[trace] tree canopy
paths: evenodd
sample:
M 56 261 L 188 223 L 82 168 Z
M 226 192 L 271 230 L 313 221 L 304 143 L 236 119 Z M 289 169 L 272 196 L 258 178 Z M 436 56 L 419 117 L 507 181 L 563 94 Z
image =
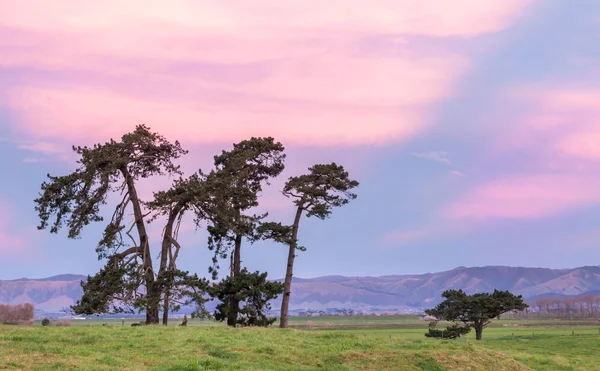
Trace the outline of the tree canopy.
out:
M 265 221 L 268 213 L 257 215 L 251 212 L 257 205 L 264 185 L 282 173 L 286 156 L 284 146 L 270 137 L 253 137 L 235 144 L 214 157 L 214 168 L 205 173 L 201 169 L 186 178 L 176 161 L 188 153 L 177 141 L 172 142 L 143 124 L 120 138 L 88 147 L 74 146 L 78 167 L 66 175 L 49 175 L 34 203 L 40 222 L 38 229 L 49 229 L 52 234 L 66 228 L 68 238 L 80 238 L 84 228 L 93 223 L 104 223 L 104 230 L 96 246 L 97 259 L 104 261 L 104 266 L 82 283 L 83 296 L 72 308 L 75 313 L 88 315 L 104 313 L 145 312 L 147 324 L 159 323 L 159 311 L 163 312 L 162 324 L 167 324 L 169 311 L 176 311 L 183 305 L 196 305 L 194 316 L 206 316 L 205 303 L 211 298 L 221 300 L 214 315 L 219 320 L 226 320 L 230 326 L 272 325 L 274 319 L 268 317 L 269 302 L 285 291 L 285 322 L 286 326 L 294 252 L 305 248 L 299 246 L 297 237 L 300 217 L 304 214 L 322 219 L 327 218 L 335 207 L 343 206 L 356 197 L 351 191 L 359 183 L 350 179 L 343 167 L 337 164 L 313 165 L 307 174 L 289 178 L 282 193 L 293 200 L 297 210 L 293 225 Z M 209 236 L 207 247 L 215 253 L 209 270 L 215 281 L 219 272 L 219 259 L 231 257 L 229 276 L 213 284 L 206 279 L 179 269 L 177 263 L 182 247 L 179 237 L 180 224 L 185 217 L 192 218 L 196 228 L 206 227 Z M 250 272 L 242 266 L 241 249 L 243 241 L 254 243 L 260 239 L 269 239 L 289 246 L 290 252 L 285 283 L 267 281 L 267 273 Z M 169 189 L 155 191 L 143 200 L 138 191 L 139 182 L 158 176 L 168 176 L 174 179 Z M 157 241 L 151 241 L 150 226 L 161 222 L 162 233 Z
M 214 251 L 213 266 L 210 270 L 216 280 L 218 268 L 218 258 L 226 258 L 228 253 L 231 253 L 230 274 L 231 280 L 217 287 L 225 288 L 230 287 L 233 279 L 241 273 L 242 269 L 241 250 L 243 241 L 247 240 L 252 243 L 257 240 L 256 229 L 260 222 L 267 214 L 260 215 L 248 214 L 249 210 L 259 205 L 258 199 L 264 183 L 269 184 L 269 179 L 278 176 L 284 169 L 285 154 L 283 145 L 271 137 L 263 138 L 253 138 L 234 144 L 232 149 L 214 157 L 215 170 L 209 178 L 210 182 L 218 185 L 213 188 L 220 191 L 214 193 L 218 211 L 215 215 L 214 223 L 208 228 L 209 235 L 208 248 Z M 234 326 L 241 323 L 238 321 L 239 307 L 239 302 L 236 295 L 225 295 L 228 299 L 229 309 L 220 311 L 227 314 L 227 325 Z M 241 284 L 249 280 L 241 279 L 235 284 Z M 217 315 L 218 319 L 224 318 Z
M 201 208 L 206 201 L 202 179 L 196 175 L 187 180 L 181 179 L 182 173 L 174 161 L 187 153 L 177 141 L 171 142 L 145 125 L 138 125 L 133 132 L 123 135 L 120 141 L 113 140 L 90 147 L 72 147 L 79 156 L 78 168 L 69 174 L 62 176 L 48 176 L 49 181 L 42 184 L 42 191 L 35 202 L 40 221 L 39 229 L 50 228 L 50 233 L 57 233 L 63 227 L 68 228 L 68 238 L 79 238 L 84 227 L 94 222 L 103 222 L 102 209 L 108 202 L 110 194 L 118 194 L 118 200 L 96 249 L 99 259 L 107 262 L 97 274 L 90 276 L 82 285 L 85 294 L 73 308 L 76 313 L 85 314 L 130 311 L 137 309 L 146 311 L 146 323 L 158 323 L 159 301 L 166 298 L 163 311 L 167 312 L 170 305 L 168 292 L 175 287 L 174 282 L 185 283 L 188 288 L 177 287 L 178 292 L 196 291 L 206 285 L 203 280 L 176 269 L 175 262 L 179 249 L 176 239 L 177 225 L 186 210 L 193 209 L 202 218 Z M 139 180 L 162 175 L 180 177 L 169 191 L 156 193 L 154 201 L 144 202 L 139 196 L 137 188 Z M 153 213 L 168 215 L 160 257 L 159 269 L 155 269 L 152 258 L 149 235 L 147 229 Z M 129 213 L 133 214 L 132 220 L 127 219 Z
M 351 191 L 359 185 L 358 181 L 350 179 L 349 174 L 342 166 L 335 163 L 328 164 L 318 164 L 309 168 L 308 174 L 292 177 L 286 183 L 283 190 L 283 194 L 287 197 L 292 199 L 296 207 L 306 212 L 306 216 L 310 217 L 314 216 L 320 219 L 326 219 L 332 212 L 333 208 L 344 206 L 357 197 L 357 195 Z
M 425 313 L 438 319 L 448 321 L 459 323 L 475 329 L 476 333 L 476 339 L 481 341 L 483 329 L 490 324 L 492 320 L 507 312 L 517 310 L 523 310 L 529 307 L 523 301 L 522 296 L 516 296 L 508 291 L 500 291 L 496 290 L 492 293 L 479 293 L 471 295 L 466 294 L 463 290 L 447 290 L 441 295 L 445 300 L 432 309 L 426 310 Z
M 259 234 L 262 238 L 269 239 L 288 245 L 288 256 L 281 309 L 280 327 L 285 328 L 288 324 L 288 312 L 293 272 L 293 267 L 297 250 L 305 250 L 305 247 L 298 246 L 298 234 L 300 221 L 303 214 L 309 217 L 316 217 L 320 219 L 325 219 L 331 215 L 333 208 L 344 206 L 358 196 L 351 191 L 359 185 L 357 181 L 350 179 L 349 174 L 342 166 L 335 163 L 328 164 L 318 164 L 309 168 L 307 174 L 291 177 L 287 181 L 282 192 L 285 196 L 292 199 L 297 210 L 292 225 L 286 225 L 274 222 L 264 223 L 258 228 Z
M 222 302 L 217 305 L 215 312 L 215 319 L 219 321 L 227 320 L 232 317 L 231 311 L 235 311 L 236 324 L 243 326 L 267 326 L 272 324 L 277 319 L 274 317 L 269 317 L 268 313 L 271 308 L 269 301 L 278 297 L 283 290 L 283 284 L 279 282 L 267 280 L 267 273 L 255 272 L 251 273 L 244 267 L 237 275 L 227 277 L 211 288 L 211 294 Z
M 284 169 L 285 154 L 283 145 L 270 137 L 264 138 L 253 138 L 242 141 L 233 145 L 233 150 L 225 151 L 214 157 L 215 170 L 209 176 L 209 182 L 214 185 L 215 200 L 219 212 L 215 214 L 214 224 L 209 227 L 209 248 L 215 252 L 214 278 L 218 269 L 217 258 L 226 258 L 228 251 L 232 253 L 232 262 L 230 271 L 236 274 L 241 270 L 241 247 L 244 237 L 251 242 L 255 241 L 255 230 L 258 224 L 267 215 L 248 215 L 243 213 L 259 205 L 258 199 L 264 183 L 269 184 L 269 179 L 278 176 Z

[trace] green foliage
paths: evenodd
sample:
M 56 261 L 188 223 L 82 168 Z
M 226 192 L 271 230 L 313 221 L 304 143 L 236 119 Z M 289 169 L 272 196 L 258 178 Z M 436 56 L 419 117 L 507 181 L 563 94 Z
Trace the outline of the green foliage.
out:
M 180 282 L 195 282 L 193 286 L 200 287 L 203 283 L 176 270 L 175 262 L 179 251 L 179 245 L 176 240 L 178 226 L 185 211 L 191 209 L 195 211 L 198 219 L 205 215 L 206 194 L 202 174 L 177 180 L 169 191 L 155 193 L 155 199 L 145 203 L 137 194 L 136 184 L 140 179 L 163 175 L 176 176 L 182 174 L 175 160 L 187 153 L 176 140 L 173 144 L 159 134 L 152 132 L 146 125 L 138 125 L 133 132 L 123 135 L 120 141 L 113 140 L 90 147 L 72 147 L 79 156 L 78 169 L 65 176 L 48 176 L 49 181 L 42 184 L 42 192 L 35 202 L 40 221 L 39 229 L 50 228 L 50 233 L 57 233 L 63 227 L 68 228 L 68 238 L 79 238 L 83 228 L 90 223 L 104 221 L 101 212 L 111 193 L 120 193 L 120 198 L 96 248 L 99 260 L 106 260 L 105 267 L 82 283 L 84 295 L 72 308 L 75 313 L 86 314 L 146 310 L 148 322 L 158 322 L 159 301 L 165 297 L 165 306 L 169 306 L 170 291 L 177 290 L 173 276 L 181 278 Z M 146 224 L 162 215 L 169 215 L 160 252 L 160 266 L 158 270 L 153 268 L 152 255 Z M 132 213 L 134 220 L 126 220 Z M 114 306 L 115 302 L 121 303 L 119 307 Z
M 108 192 L 124 190 L 126 178 L 130 177 L 135 180 L 156 175 L 168 175 L 180 174 L 179 166 L 174 165 L 173 160 L 187 153 L 177 141 L 173 144 L 157 133 L 152 133 L 146 125 L 138 125 L 134 132 L 123 135 L 121 142 L 111 140 L 103 144 L 97 144 L 92 147 L 73 146 L 73 150 L 81 157 L 77 162 L 80 166 L 73 173 L 63 176 L 47 176 L 51 180 L 42 184 L 42 192 L 35 202 L 40 221 L 39 229 L 50 227 L 51 233 L 57 233 L 66 224 L 69 238 L 78 238 L 83 227 L 93 222 L 98 222 L 104 220 L 100 214 L 100 207 L 105 204 Z M 119 220 L 112 220 L 105 231 L 105 237 L 99 245 L 106 248 L 116 247 L 117 231 L 122 230 Z
M 268 301 L 282 293 L 283 284 L 266 281 L 266 274 L 250 273 L 241 269 L 241 245 L 244 240 L 252 243 L 260 239 L 271 239 L 288 245 L 295 250 L 305 250 L 297 244 L 298 223 L 302 214 L 325 219 L 334 207 L 343 206 L 356 197 L 351 191 L 359 183 L 350 179 L 343 167 L 335 164 L 315 165 L 309 169 L 309 174 L 290 178 L 284 189 L 284 195 L 293 198 L 298 209 L 297 218 L 292 226 L 262 222 L 267 215 L 252 215 L 248 211 L 257 206 L 262 187 L 284 170 L 284 146 L 272 138 L 253 138 L 234 144 L 232 149 L 214 157 L 215 169 L 208 173 L 198 172 L 186 178 L 174 161 L 187 153 L 176 140 L 173 144 L 144 125 L 138 125 L 133 132 L 123 135 L 119 141 L 113 140 L 90 147 L 72 147 L 79 157 L 77 170 L 63 176 L 49 176 L 35 202 L 40 222 L 39 229 L 50 229 L 51 234 L 67 228 L 69 238 L 80 238 L 83 228 L 92 223 L 103 221 L 104 208 L 113 193 L 120 194 L 111 216 L 106 223 L 102 236 L 96 248 L 99 260 L 104 260 L 104 267 L 81 283 L 84 295 L 72 308 L 77 314 L 128 313 L 147 311 L 146 323 L 157 323 L 159 308 L 163 308 L 165 324 L 169 310 L 177 310 L 183 305 L 196 304 L 194 316 L 207 317 L 204 305 L 207 301 L 208 281 L 177 268 L 177 260 L 181 247 L 178 241 L 179 227 L 184 215 L 193 214 L 196 226 L 206 223 L 209 234 L 208 247 L 214 252 L 213 265 L 209 270 L 216 280 L 219 267 L 217 262 L 231 253 L 231 277 L 224 280 L 212 292 L 223 300 L 218 313 L 229 315 L 228 323 L 246 326 L 264 326 L 274 322 L 265 315 L 269 307 Z M 141 200 L 136 189 L 138 180 L 167 174 L 176 178 L 168 190 L 154 192 L 151 200 Z M 166 219 L 158 254 L 151 249 L 147 225 L 160 219 Z M 154 268 L 153 259 L 157 255 L 159 263 L 158 269 Z
M 257 232 L 262 239 L 269 239 L 281 243 L 288 245 L 295 242 L 293 239 L 293 226 L 283 225 L 278 222 L 264 222 L 257 228 Z
M 217 171 L 227 177 L 242 182 L 234 182 L 234 188 L 237 188 L 240 193 L 246 192 L 246 194 L 239 198 L 238 203 L 233 207 L 245 209 L 244 201 L 252 200 L 262 189 L 262 182 L 268 182 L 269 178 L 278 176 L 284 169 L 284 161 L 286 156 L 283 152 L 285 148 L 281 143 L 277 142 L 272 137 L 260 138 L 252 137 L 251 139 L 242 141 L 234 145 L 232 151 L 222 151 L 222 154 L 214 157 L 214 161 Z M 234 198 L 239 195 L 234 195 Z
M 208 228 L 209 236 L 208 242 L 209 248 L 216 253 L 210 270 L 215 280 L 219 271 L 218 258 L 227 258 L 227 253 L 233 249 L 240 249 L 242 238 L 246 238 L 252 242 L 257 239 L 256 232 L 257 224 L 267 215 L 245 215 L 244 212 L 258 205 L 258 197 L 264 183 L 269 184 L 268 180 L 279 175 L 283 171 L 285 157 L 283 145 L 270 137 L 264 138 L 253 138 L 234 144 L 232 151 L 224 151 L 214 158 L 215 170 L 207 177 L 207 181 L 210 185 L 212 199 L 215 205 L 210 216 L 212 223 Z M 238 261 L 234 270 L 241 269 Z
M 267 281 L 267 273 L 262 273 L 258 272 L 250 273 L 244 268 L 235 276 L 231 276 L 227 277 L 210 289 L 213 296 L 219 299 L 221 303 L 217 305 L 214 316 L 217 321 L 223 321 L 228 319 L 231 314 L 232 307 L 231 303 L 241 303 L 241 307 L 237 313 L 237 324 L 243 326 L 269 326 L 277 319 L 267 317 L 268 312 L 271 308 L 269 301 L 278 297 L 283 291 L 283 283 Z
M 208 280 L 204 278 L 200 278 L 197 274 L 191 274 L 187 271 L 183 271 L 176 269 L 166 271 L 158 278 L 157 283 L 161 285 L 169 295 L 170 307 L 169 309 L 176 312 L 183 306 L 195 305 L 195 311 L 191 314 L 195 318 L 207 318 L 209 314 L 204 305 L 210 300 L 208 291 L 210 284 Z
M 440 330 L 436 328 L 438 321 L 430 322 L 428 331 L 424 336 L 432 338 L 451 339 L 455 339 L 467 334 L 471 331 L 471 328 L 468 326 L 458 324 L 454 324 L 449 326 L 444 330 Z
M 296 214 L 292 224 L 288 226 L 272 222 L 263 224 L 259 229 L 258 235 L 264 239 L 270 239 L 289 246 L 283 298 L 282 302 L 280 327 L 288 327 L 288 311 L 292 282 L 294 262 L 297 250 L 306 251 L 305 247 L 298 245 L 298 234 L 300 221 L 303 214 L 308 217 L 315 216 L 320 219 L 325 219 L 330 216 L 334 207 L 342 207 L 358 196 L 351 191 L 360 184 L 356 181 L 350 179 L 348 173 L 343 166 L 332 163 L 330 164 L 318 164 L 309 168 L 309 173 L 304 175 L 289 178 L 285 185 L 282 193 L 287 197 L 292 198 L 296 208 Z
M 93 276 L 88 275 L 87 280 L 82 282 L 83 294 L 81 299 L 76 302 L 71 308 L 75 313 L 80 314 L 91 315 L 99 313 L 133 313 L 133 310 L 128 306 L 114 306 L 113 300 L 120 298 L 120 294 L 127 294 L 135 291 L 137 284 L 128 280 L 128 271 L 135 270 L 134 263 L 127 266 L 109 263 Z M 134 303 L 136 298 L 131 297 L 127 299 L 123 297 L 123 302 L 135 307 L 142 307 L 141 303 Z M 130 276 L 135 276 L 132 272 Z M 138 296 L 137 300 L 141 299 Z
M 306 211 L 308 217 L 314 216 L 320 219 L 326 219 L 331 213 L 333 208 L 343 206 L 347 204 L 358 196 L 351 191 L 360 184 L 356 181 L 350 179 L 348 173 L 343 166 L 332 163 L 330 164 L 318 164 L 309 168 L 309 173 L 304 175 L 289 178 L 283 190 L 283 194 L 293 199 L 296 206 L 301 209 Z
M 524 303 L 521 296 L 516 296 L 508 291 L 500 291 L 496 290 L 492 293 L 479 293 L 468 296 L 463 290 L 447 290 L 441 295 L 445 300 L 432 309 L 426 310 L 425 313 L 438 319 L 454 322 L 460 322 L 473 328 L 476 330 L 477 339 L 481 341 L 481 333 L 484 327 L 490 324 L 492 319 L 497 318 L 504 313 L 515 310 L 523 310 L 529 307 Z
M 171 215 L 180 216 L 187 210 L 191 210 L 195 212 L 196 217 L 203 220 L 206 216 L 212 205 L 210 199 L 211 195 L 206 175 L 201 170 L 186 178 L 181 177 L 175 180 L 171 188 L 165 191 L 158 191 L 153 193 L 154 198 L 144 205 L 155 213 L 149 221 L 154 221 L 160 216 L 167 216 Z M 176 209 L 177 213 L 172 212 Z
M 50 325 L 50 320 L 48 318 L 45 318 L 41 321 L 41 325 L 45 327 Z
M 209 234 L 208 241 L 208 248 L 214 252 L 213 263 L 209 270 L 215 280 L 218 276 L 219 264 L 219 259 L 225 259 L 231 252 L 230 276 L 237 276 L 241 270 L 241 247 L 244 239 L 252 243 L 258 239 L 256 229 L 261 220 L 268 215 L 250 215 L 246 212 L 252 208 L 258 206 L 258 198 L 264 183 L 269 184 L 268 180 L 279 175 L 283 171 L 285 157 L 283 145 L 272 138 L 252 138 L 233 145 L 233 149 L 229 151 L 224 151 L 214 158 L 215 170 L 207 176 L 207 182 L 210 186 L 211 199 L 214 206 L 208 216 L 211 222 L 207 228 Z M 230 297 L 228 313 L 228 321 L 229 326 L 235 326 L 238 316 L 239 304 L 234 297 Z
M 285 225 L 279 222 L 263 222 L 257 229 L 256 238 L 267 239 L 290 246 L 294 246 L 295 250 L 306 251 L 305 247 L 298 245 L 297 235 L 301 215 L 306 212 L 307 217 L 315 216 L 321 219 L 327 218 L 331 213 L 334 207 L 342 207 L 358 196 L 350 191 L 358 186 L 358 182 L 349 178 L 349 174 L 344 170 L 343 166 L 333 163 L 315 165 L 309 168 L 309 174 L 289 178 L 284 187 L 283 194 L 287 197 L 292 198 L 297 209 L 297 215 L 292 225 Z

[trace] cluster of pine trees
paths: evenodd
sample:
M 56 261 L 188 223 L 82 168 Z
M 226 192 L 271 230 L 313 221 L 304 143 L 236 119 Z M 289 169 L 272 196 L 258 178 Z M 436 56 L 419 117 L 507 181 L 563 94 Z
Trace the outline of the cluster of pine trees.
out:
M 313 165 L 306 174 L 289 178 L 281 192 L 292 201 L 296 209 L 295 218 L 289 223 L 267 221 L 268 214 L 254 214 L 264 185 L 282 173 L 286 156 L 284 146 L 272 138 L 253 138 L 234 144 L 233 148 L 214 157 L 214 168 L 207 172 L 200 170 L 186 177 L 175 161 L 187 154 L 178 141 L 172 142 L 144 125 L 138 125 L 133 132 L 123 135 L 120 141 L 113 140 L 90 147 L 72 147 L 79 157 L 77 169 L 67 175 L 57 176 L 48 175 L 49 180 L 42 184 L 40 195 L 35 201 L 40 221 L 39 229 L 49 229 L 53 234 L 65 227 L 69 238 L 79 238 L 84 227 L 94 222 L 105 222 L 105 228 L 96 249 L 99 259 L 105 262 L 104 268 L 81 283 L 85 294 L 72 308 L 76 314 L 94 314 L 145 311 L 147 325 L 160 323 L 159 313 L 163 313 L 162 323 L 166 325 L 170 311 L 178 310 L 183 305 L 195 305 L 197 316 L 207 315 L 204 304 L 213 298 L 221 301 L 214 314 L 215 318 L 232 326 L 267 326 L 275 320 L 267 316 L 270 301 L 283 293 L 280 326 L 287 327 L 294 261 L 297 251 L 305 249 L 298 244 L 298 231 L 302 216 L 326 219 L 334 208 L 345 205 L 357 196 L 353 191 L 359 184 L 337 163 Z M 179 240 L 179 227 L 185 217 L 191 218 L 198 228 L 206 228 L 209 236 L 206 246 L 215 254 L 209 270 L 215 282 L 218 277 L 220 260 L 230 258 L 228 276 L 216 283 L 176 267 L 181 247 Z M 285 283 L 267 281 L 267 273 L 251 272 L 241 266 L 242 245 L 270 239 L 289 248 Z M 141 180 L 159 176 L 170 176 L 176 179 L 169 189 L 154 192 L 151 200 L 140 199 L 137 186 Z M 160 241 L 150 241 L 148 223 L 164 223 Z M 105 206 L 117 196 L 110 220 L 105 221 L 102 213 Z

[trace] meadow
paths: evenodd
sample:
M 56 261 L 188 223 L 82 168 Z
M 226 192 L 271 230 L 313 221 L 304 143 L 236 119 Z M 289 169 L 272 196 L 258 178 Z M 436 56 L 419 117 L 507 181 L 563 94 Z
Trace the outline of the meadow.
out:
M 496 370 L 600 370 L 600 331 L 598 326 L 572 326 L 563 321 L 549 321 L 542 325 L 525 321 L 500 321 L 484 331 L 484 341 L 475 343 L 473 335 L 453 341 L 428 339 L 423 336 L 428 324 L 413 316 L 364 317 L 343 317 L 293 318 L 290 324 L 299 327 L 285 330 L 255 328 L 233 329 L 208 321 L 191 320 L 188 327 L 175 326 L 179 321 L 174 319 L 171 326 L 130 327 L 131 319 L 123 327 L 120 320 L 106 320 L 109 326 L 102 326 L 104 320 L 74 321 L 71 327 L 12 326 L 0 325 L 0 369 L 25 370 L 109 370 L 113 369 L 148 370 Z M 306 328 L 306 321 L 312 321 L 312 328 Z

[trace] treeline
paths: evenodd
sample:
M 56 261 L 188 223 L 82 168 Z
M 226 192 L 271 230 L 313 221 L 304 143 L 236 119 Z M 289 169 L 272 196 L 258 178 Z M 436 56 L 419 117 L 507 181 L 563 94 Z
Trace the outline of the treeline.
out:
M 228 150 L 214 156 L 214 166 L 206 172 L 201 169 L 186 177 L 175 161 L 189 153 L 177 141 L 172 142 L 144 125 L 138 125 L 133 132 L 123 135 L 120 141 L 113 140 L 90 147 L 73 146 L 78 158 L 78 168 L 67 175 L 57 176 L 48 175 L 49 181 L 42 183 L 40 195 L 35 201 L 40 221 L 39 229 L 49 229 L 52 234 L 66 228 L 68 238 L 79 238 L 83 229 L 91 223 L 105 222 L 105 229 L 95 249 L 99 259 L 106 263 L 102 269 L 82 283 L 84 295 L 72 308 L 75 314 L 126 313 L 145 312 L 147 325 L 159 323 L 162 311 L 162 323 L 167 325 L 169 311 L 176 311 L 183 305 L 196 305 L 195 316 L 211 316 L 232 326 L 267 326 L 276 320 L 267 316 L 270 300 L 282 295 L 280 327 L 287 327 L 293 270 L 297 253 L 306 249 L 298 243 L 301 218 L 308 217 L 327 219 L 334 208 L 345 205 L 356 197 L 352 190 L 359 185 L 340 164 L 333 163 L 312 165 L 305 174 L 290 177 L 280 191 L 295 209 L 294 218 L 288 222 L 269 220 L 269 213 L 255 214 L 263 188 L 284 171 L 286 156 L 284 146 L 270 137 L 248 139 L 235 144 Z M 180 225 L 184 220 L 206 230 L 209 236 L 205 246 L 214 253 L 212 262 L 202 262 L 212 275 L 213 282 L 178 268 L 178 259 L 182 246 L 179 236 Z M 282 244 L 288 250 L 284 283 L 269 281 L 265 272 L 252 272 L 242 266 L 243 246 L 267 239 Z M 142 199 L 138 190 L 139 182 L 161 176 L 168 176 L 175 179 L 169 189 L 155 191 L 150 199 Z M 163 229 L 159 241 L 153 241 L 148 231 L 150 222 Z M 212 299 L 220 301 L 214 314 L 207 313 L 203 304 Z M 115 198 L 110 219 L 104 222 L 104 207 Z M 230 262 L 224 279 L 217 281 L 223 260 Z
M 583 319 L 590 318 L 600 318 L 600 295 L 584 295 L 575 297 L 544 297 L 528 301 L 529 308 L 525 311 L 505 314 L 503 318 L 509 319 L 544 318 L 579 318 Z
M 33 325 L 34 321 L 34 305 L 27 303 L 26 304 L 14 305 L 4 305 L 0 304 L 0 323 L 5 324 Z

